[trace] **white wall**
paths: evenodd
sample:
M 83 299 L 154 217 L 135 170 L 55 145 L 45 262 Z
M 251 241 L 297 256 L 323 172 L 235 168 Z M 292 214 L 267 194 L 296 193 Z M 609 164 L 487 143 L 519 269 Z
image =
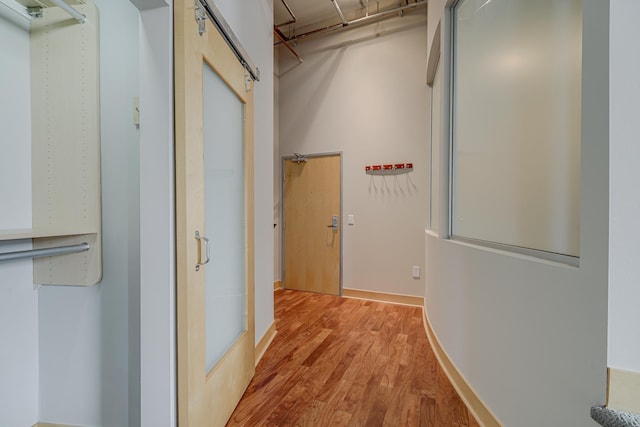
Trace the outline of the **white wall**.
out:
M 0 198 L 2 206 L 0 210 L 0 229 L 31 228 L 31 119 L 29 53 L 29 31 L 8 19 L 14 15 L 8 11 L 7 19 L 0 12 L 0 55 L 2 63 L 0 70 L 0 126 L 2 133 L 0 140 Z M 38 326 L 37 317 L 38 295 L 32 284 L 32 261 L 26 260 L 0 264 L 0 348 L 0 426 L 21 426 L 32 425 L 38 419 Z M 0 242 L 0 252 L 31 249 L 31 241 Z
M 428 186 L 427 178 L 428 88 L 425 81 L 426 59 L 426 13 L 422 10 L 416 14 L 408 15 L 339 34 L 299 43 L 295 48 L 305 61 L 301 64 L 287 51 L 281 48 L 279 90 L 280 156 L 288 156 L 295 152 L 307 154 L 343 151 L 343 287 L 409 295 L 423 295 L 424 279 L 412 279 L 412 265 L 424 267 L 424 244 L 422 232 L 426 226 Z M 364 165 L 413 162 L 414 172 L 388 177 L 365 175 Z M 346 226 L 346 215 L 355 215 L 355 226 Z M 280 208 L 282 204 L 278 199 L 275 206 Z
M 274 245 L 273 240 L 273 162 L 272 164 L 274 130 L 273 115 L 274 111 L 273 90 L 273 0 L 263 0 L 255 2 L 238 2 L 233 0 L 215 1 L 225 18 L 254 63 L 260 70 L 260 81 L 255 83 L 254 106 L 254 146 L 255 166 L 254 170 L 255 212 L 255 319 L 256 325 L 255 334 L 256 342 L 261 339 L 274 320 L 273 303 L 273 279 L 274 275 L 273 262 Z
M 141 321 L 140 352 L 141 420 L 140 425 L 157 427 L 176 426 L 175 341 L 175 265 L 173 125 L 173 59 L 172 8 L 163 0 L 134 0 L 136 5 L 147 8 L 140 13 L 140 106 L 141 110 L 140 143 L 140 215 L 145 220 L 140 223 L 141 251 L 140 317 Z
M 282 276 L 281 253 L 281 236 L 280 232 L 281 228 L 280 208 L 281 204 L 281 170 L 280 147 L 279 107 L 280 99 L 280 49 L 273 49 L 274 55 L 274 138 L 273 161 L 273 176 L 274 194 L 273 217 L 274 229 L 273 227 L 274 239 L 274 282 L 281 280 Z
M 637 327 L 640 323 L 640 312 L 637 307 L 640 299 L 640 273 L 637 266 L 639 252 L 637 243 L 640 239 L 640 225 L 638 221 L 640 213 L 640 197 L 636 184 L 640 178 L 636 162 L 640 155 L 640 146 L 637 142 L 640 131 L 640 123 L 637 118 L 637 101 L 640 96 L 640 84 L 637 79 L 640 68 L 640 58 L 636 55 L 630 55 L 626 49 L 629 40 L 640 38 L 640 29 L 633 17 L 640 15 L 640 3 L 633 0 L 611 0 L 610 21 L 610 240 L 609 267 L 609 308 L 608 365 L 614 368 L 640 372 L 640 342 L 637 338 Z
M 608 56 L 608 4 L 599 0 L 585 0 L 583 41 L 586 47 L 583 56 L 580 267 L 576 268 L 532 258 L 454 242 L 427 234 L 426 239 L 426 312 L 436 334 L 447 354 L 471 386 L 505 426 L 529 426 L 552 425 L 573 426 L 596 425 L 589 417 L 589 406 L 604 403 L 606 378 L 608 221 L 608 106 L 606 102 L 608 86 L 607 60 Z M 429 7 L 430 44 L 433 39 L 432 31 L 441 19 L 444 75 L 448 74 L 447 62 L 449 25 L 444 7 L 447 0 L 434 0 Z M 434 143 L 446 143 L 448 123 L 444 113 L 441 134 L 434 139 Z M 448 83 L 446 78 L 443 85 L 442 111 L 447 111 Z
M 42 287 L 40 293 L 39 319 L 40 329 L 40 421 L 93 426 L 126 426 L 137 420 L 139 408 L 139 359 L 137 337 L 139 330 L 138 306 L 139 280 L 138 132 L 132 121 L 133 96 L 138 95 L 138 12 L 129 1 L 94 0 L 100 12 L 100 62 L 103 263 L 103 281 L 96 287 Z

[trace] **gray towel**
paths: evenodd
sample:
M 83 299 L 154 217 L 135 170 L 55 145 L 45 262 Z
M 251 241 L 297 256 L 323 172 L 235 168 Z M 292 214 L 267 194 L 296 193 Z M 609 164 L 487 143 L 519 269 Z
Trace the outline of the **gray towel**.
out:
M 640 427 L 640 415 L 616 410 L 602 406 L 591 406 L 591 417 L 600 424 L 605 427 Z

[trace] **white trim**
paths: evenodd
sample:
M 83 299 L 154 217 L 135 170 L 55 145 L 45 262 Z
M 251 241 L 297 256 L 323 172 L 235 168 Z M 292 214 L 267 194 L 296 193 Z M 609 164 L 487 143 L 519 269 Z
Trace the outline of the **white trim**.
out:
M 431 347 L 441 368 L 470 413 L 475 419 L 481 427 L 498 427 L 502 426 L 498 419 L 481 399 L 470 384 L 466 380 L 449 357 L 446 351 L 441 345 L 431 325 L 425 308 L 423 306 L 423 325 Z
M 424 298 L 420 296 L 416 296 L 388 293 L 364 290 L 344 288 L 342 296 L 348 298 L 358 299 L 381 302 L 400 305 L 419 307 L 424 307 Z
M 28 13 L 26 8 L 22 5 L 14 0 L 0 0 L 0 17 L 4 18 L 14 23 L 25 30 L 29 30 L 30 24 L 32 18 Z
M 173 91 L 173 18 L 172 5 L 165 7 L 141 10 L 139 19 L 140 67 L 140 194 L 140 366 L 140 417 L 142 426 L 175 427 L 177 423 L 176 376 L 175 268 L 175 237 Z
M 635 372 L 612 368 L 608 368 L 607 399 L 607 407 L 621 411 L 630 412 L 640 414 L 640 372 Z
M 576 257 L 568 255 L 550 252 L 529 248 L 500 243 L 465 237 L 455 235 L 451 235 L 450 240 L 472 247 L 493 249 L 499 251 L 504 254 L 517 254 L 526 256 L 528 259 L 537 260 L 549 261 L 553 263 L 575 267 L 579 267 L 580 257 Z
M 273 341 L 277 333 L 276 327 L 275 320 L 274 320 L 265 333 L 255 346 L 255 366 L 257 366 L 260 361 L 263 357 L 266 352 Z

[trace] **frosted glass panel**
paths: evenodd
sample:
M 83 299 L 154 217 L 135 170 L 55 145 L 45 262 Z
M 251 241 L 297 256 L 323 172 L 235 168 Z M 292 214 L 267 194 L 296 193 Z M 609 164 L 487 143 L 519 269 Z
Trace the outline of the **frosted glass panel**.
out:
M 453 172 L 452 231 L 453 235 L 574 256 L 579 256 L 580 134 L 581 92 L 582 6 L 580 0 L 462 0 L 455 9 L 453 124 Z
M 243 104 L 221 79 L 208 65 L 204 63 L 204 155 L 205 177 L 205 220 L 206 234 L 211 243 L 211 261 L 205 266 L 206 282 L 206 367 L 208 371 L 213 367 L 246 329 L 245 309 L 246 303 L 245 270 L 245 236 L 243 128 Z

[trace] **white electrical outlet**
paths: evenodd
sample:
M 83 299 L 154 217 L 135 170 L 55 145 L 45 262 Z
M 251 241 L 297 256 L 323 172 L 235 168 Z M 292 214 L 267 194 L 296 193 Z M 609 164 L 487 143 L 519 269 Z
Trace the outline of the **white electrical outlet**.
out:
M 354 215 L 348 215 L 347 218 L 347 224 L 350 225 L 354 225 Z
M 421 272 L 419 271 L 421 270 L 420 266 L 413 266 L 412 269 L 412 277 L 415 279 L 419 279 L 420 277 Z

